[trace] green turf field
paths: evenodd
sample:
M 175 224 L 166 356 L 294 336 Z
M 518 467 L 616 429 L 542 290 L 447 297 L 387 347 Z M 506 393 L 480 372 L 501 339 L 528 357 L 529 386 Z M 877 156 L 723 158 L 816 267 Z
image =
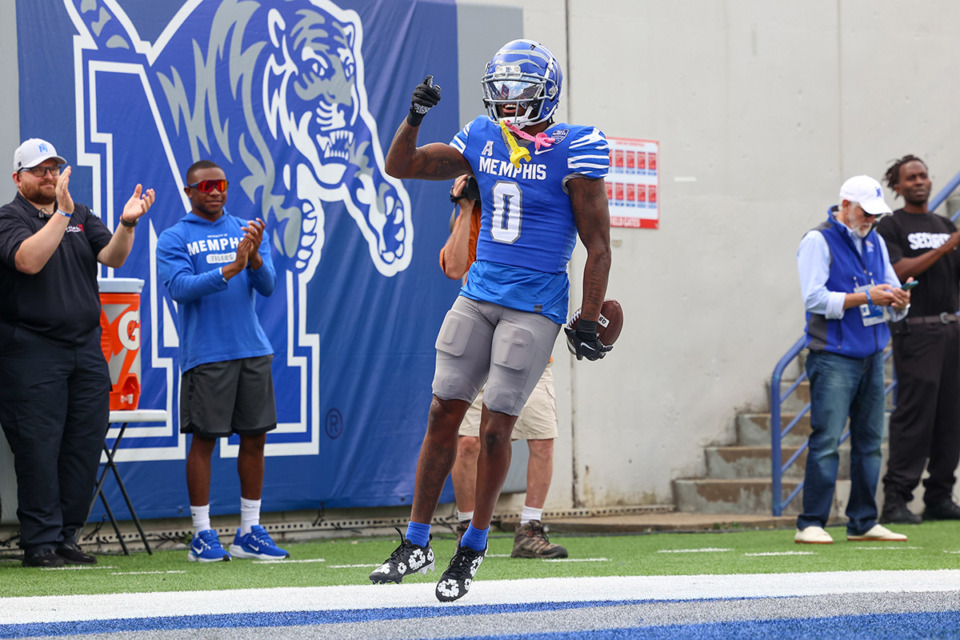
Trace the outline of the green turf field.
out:
M 793 542 L 793 530 L 591 536 L 551 536 L 551 540 L 567 547 L 571 557 L 565 561 L 509 559 L 513 536 L 493 534 L 488 555 L 477 579 L 509 579 L 553 577 L 777 573 L 786 572 L 930 569 L 960 569 L 960 539 L 957 522 L 933 522 L 920 525 L 891 527 L 910 536 L 907 543 L 847 543 L 843 526 L 828 528 L 836 543 L 832 545 L 798 545 Z M 340 539 L 280 545 L 292 553 L 291 560 L 273 563 L 244 560 L 207 564 L 189 563 L 185 549 L 157 551 L 153 554 L 101 555 L 95 567 L 43 570 L 21 568 L 17 558 L 0 559 L 0 597 L 131 592 L 321 586 L 366 584 L 368 572 L 388 557 L 399 541 L 396 536 L 389 538 Z M 433 541 L 439 571 L 444 569 L 454 550 L 453 534 L 441 533 Z M 440 573 L 407 577 L 404 582 L 436 582 Z

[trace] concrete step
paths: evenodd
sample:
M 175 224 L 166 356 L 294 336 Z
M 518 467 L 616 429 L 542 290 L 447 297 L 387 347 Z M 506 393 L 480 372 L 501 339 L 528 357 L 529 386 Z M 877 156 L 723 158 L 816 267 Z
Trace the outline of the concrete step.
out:
M 769 446 L 771 442 L 771 413 L 746 413 L 737 415 L 736 422 L 736 444 L 742 446 Z M 800 446 L 808 439 L 811 432 L 809 411 L 783 439 L 783 446 Z M 781 416 L 781 431 L 795 418 L 797 414 L 783 412 Z
M 769 478 L 771 474 L 771 446 L 742 446 L 713 446 L 705 448 L 707 468 L 707 479 L 727 480 L 732 479 Z M 807 453 L 805 448 L 802 453 L 785 472 L 785 477 L 799 479 L 803 478 Z M 848 442 L 840 447 L 838 478 L 849 478 L 849 456 L 850 446 Z M 792 445 L 781 447 L 781 466 L 799 450 L 799 446 Z M 888 448 L 885 443 L 882 447 L 883 460 L 888 458 Z
M 722 480 L 761 478 L 771 478 L 771 446 L 712 446 L 705 449 L 707 468 L 707 479 Z M 806 456 L 806 450 L 786 472 L 785 477 L 802 479 Z M 782 447 L 782 462 L 786 462 L 800 448 L 797 446 Z
M 673 482 L 677 512 L 711 514 L 764 514 L 772 512 L 771 497 L 771 478 L 762 478 L 710 480 L 706 479 L 678 479 Z M 845 512 L 851 482 L 845 478 L 837 481 L 832 518 L 839 516 Z M 791 502 L 784 511 L 782 515 L 798 515 L 802 507 L 802 491 Z M 782 483 L 783 496 L 784 500 L 798 485 L 800 480 L 796 478 L 785 478 Z
M 803 379 L 797 386 L 791 394 L 784 399 L 781 405 L 781 410 L 784 412 L 796 413 L 803 409 L 810 400 L 809 381 Z M 781 394 L 787 394 L 794 382 L 794 380 L 781 381 Z M 768 398 L 769 396 L 769 382 L 767 386 Z
M 770 429 L 771 417 L 770 413 L 749 413 L 738 415 L 736 421 L 737 445 L 744 446 L 762 446 L 771 444 L 771 433 Z M 786 436 L 782 440 L 783 446 L 798 446 L 806 442 L 810 435 L 810 421 L 808 411 Z M 795 417 L 796 413 L 782 413 L 781 418 L 781 430 L 787 426 Z M 887 438 L 890 412 L 884 412 L 884 439 Z

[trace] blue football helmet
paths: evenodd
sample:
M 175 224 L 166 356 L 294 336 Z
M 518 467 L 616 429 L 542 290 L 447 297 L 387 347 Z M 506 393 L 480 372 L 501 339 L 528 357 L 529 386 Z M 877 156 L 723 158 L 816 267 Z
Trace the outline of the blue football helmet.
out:
M 499 50 L 487 65 L 482 80 L 484 103 L 490 118 L 496 122 L 502 119 L 521 127 L 548 121 L 557 109 L 561 92 L 562 74 L 558 61 L 546 47 L 531 40 L 519 39 L 508 43 Z M 504 115 L 500 107 L 514 104 L 517 110 L 511 115 Z

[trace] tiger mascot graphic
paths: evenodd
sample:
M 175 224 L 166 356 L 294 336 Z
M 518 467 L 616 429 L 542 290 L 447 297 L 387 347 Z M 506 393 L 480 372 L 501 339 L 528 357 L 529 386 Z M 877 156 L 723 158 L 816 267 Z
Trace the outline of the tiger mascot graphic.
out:
M 187 0 L 154 43 L 144 42 L 117 0 L 63 0 L 78 33 L 75 40 L 78 104 L 85 113 L 79 115 L 79 158 L 91 157 L 94 174 L 121 184 L 125 159 L 118 153 L 83 153 L 103 146 L 104 137 L 96 133 L 110 108 L 95 87 L 102 74 L 130 74 L 142 83 L 163 149 L 158 150 L 158 171 L 168 172 L 181 188 L 185 169 L 198 159 L 211 159 L 223 167 L 232 186 L 228 207 L 243 217 L 265 219 L 278 273 L 277 295 L 284 294 L 288 316 L 271 337 L 280 359 L 286 349 L 290 379 L 301 387 L 295 417 L 282 421 L 276 433 L 316 430 L 318 346 L 303 326 L 306 288 L 320 260 L 325 241 L 325 204 L 338 203 L 351 215 L 369 251 L 370 260 L 379 273 L 390 278 L 410 265 L 413 237 L 409 196 L 400 182 L 386 175 L 376 124 L 368 108 L 361 51 L 363 28 L 356 12 L 343 10 L 328 0 Z M 190 209 L 186 201 L 183 208 L 167 207 L 150 221 L 159 233 Z M 307 438 L 311 446 L 293 442 L 288 454 L 316 452 L 315 432 Z M 162 300 L 158 323 L 175 312 L 171 300 Z M 269 445 L 276 455 L 282 455 L 283 444 Z

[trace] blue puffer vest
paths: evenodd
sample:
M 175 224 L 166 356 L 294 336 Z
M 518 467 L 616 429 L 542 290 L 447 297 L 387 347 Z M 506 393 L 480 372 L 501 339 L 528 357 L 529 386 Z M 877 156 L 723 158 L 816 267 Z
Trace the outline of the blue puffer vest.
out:
M 851 293 L 859 286 L 872 283 L 879 284 L 884 282 L 885 265 L 880 244 L 881 240 L 873 229 L 863 241 L 863 256 L 859 253 L 846 228 L 834 216 L 837 207 L 832 207 L 828 215 L 828 220 L 815 228 L 827 241 L 831 256 L 829 276 L 825 286 L 829 291 Z M 890 339 L 890 333 L 887 323 L 883 322 L 867 327 L 863 325 L 859 307 L 848 308 L 840 320 L 826 319 L 824 315 L 807 313 L 806 346 L 813 351 L 825 351 L 855 358 L 863 358 L 882 350 Z

